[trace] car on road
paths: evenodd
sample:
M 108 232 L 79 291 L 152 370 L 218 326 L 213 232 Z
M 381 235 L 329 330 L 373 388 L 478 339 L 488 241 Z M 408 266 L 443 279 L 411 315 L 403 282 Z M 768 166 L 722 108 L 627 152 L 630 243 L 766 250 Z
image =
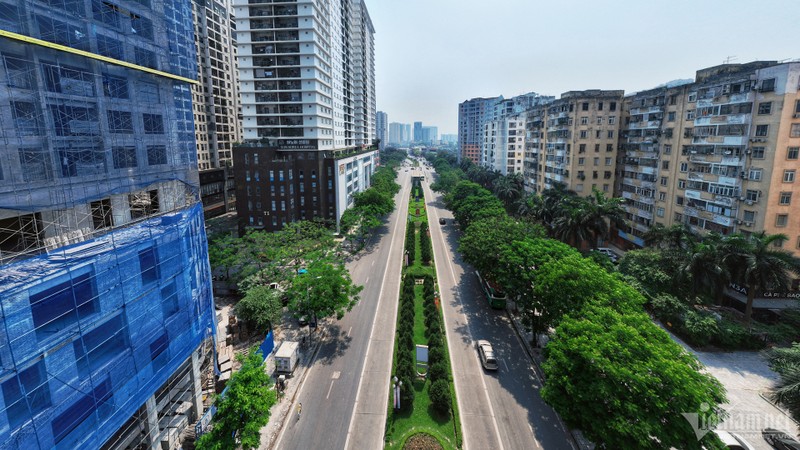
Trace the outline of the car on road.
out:
M 762 436 L 766 442 L 778 450 L 800 450 L 800 442 L 787 433 L 781 431 L 776 429 L 768 428 L 762 430 Z
M 487 370 L 498 370 L 497 360 L 491 344 L 485 340 L 479 340 L 476 342 L 476 346 L 482 366 Z
M 610 248 L 600 247 L 593 250 L 609 257 L 613 263 L 615 263 L 619 260 L 620 256 L 612 250 Z
M 446 223 L 446 219 L 444 218 L 439 218 L 439 220 L 438 220 L 440 225 L 445 225 Z
M 737 434 L 721 430 L 714 430 L 714 432 L 726 448 L 730 450 L 756 450 L 753 446 Z

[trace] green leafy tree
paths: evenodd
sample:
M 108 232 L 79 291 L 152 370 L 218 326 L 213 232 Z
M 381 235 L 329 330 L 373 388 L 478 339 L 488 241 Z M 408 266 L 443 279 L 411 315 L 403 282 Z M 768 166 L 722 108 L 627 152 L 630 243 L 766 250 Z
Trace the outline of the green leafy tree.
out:
M 385 193 L 373 188 L 369 188 L 362 192 L 357 193 L 353 195 L 354 203 L 354 207 L 365 210 L 367 212 L 377 216 L 383 216 L 393 211 L 395 207 L 394 200 L 390 193 Z
M 738 234 L 727 237 L 725 254 L 723 260 L 730 271 L 733 279 L 743 284 L 747 291 L 747 300 L 745 312 L 745 321 L 749 324 L 751 319 L 753 302 L 756 294 L 766 289 L 785 290 L 789 287 L 791 280 L 790 274 L 800 274 L 800 259 L 785 250 L 775 247 L 775 243 L 786 241 L 788 237 L 782 234 L 767 235 L 764 231 L 746 236 Z
M 263 369 L 263 357 L 254 347 L 247 356 L 238 354 L 237 358 L 242 364 L 241 369 L 234 373 L 227 385 L 226 395 L 217 397 L 216 401 L 217 411 L 212 422 L 212 428 L 197 441 L 197 448 L 201 450 L 225 450 L 240 447 L 246 449 L 258 448 L 260 444 L 260 429 L 269 422 L 270 408 L 278 401 L 269 376 Z
M 705 405 L 712 405 L 712 412 L 718 411 L 718 405 L 725 402 L 724 389 L 716 379 L 703 371 L 702 365 L 649 319 L 644 313 L 621 313 L 598 302 L 585 304 L 578 313 L 564 317 L 547 347 L 543 370 L 547 381 L 542 391 L 542 398 L 554 408 L 569 425 L 581 429 L 588 438 L 603 448 L 626 449 L 657 449 L 672 448 L 700 450 L 704 443 L 716 444 L 712 432 L 699 442 L 689 422 L 683 418 L 683 413 L 705 411 Z
M 674 279 L 676 275 L 681 273 L 681 269 L 685 265 L 683 258 L 676 258 L 674 253 L 664 252 L 649 248 L 630 251 L 620 261 L 617 268 L 620 273 L 635 280 L 647 296 L 651 298 L 661 293 L 668 293 L 681 298 L 686 297 L 686 287 L 681 283 L 675 283 Z
M 433 407 L 439 412 L 443 414 L 449 414 L 451 406 L 451 398 L 449 384 L 446 379 L 438 379 L 431 384 L 429 388 L 429 394 Z
M 234 306 L 234 310 L 239 317 L 246 321 L 255 323 L 259 330 L 266 331 L 271 329 L 280 323 L 283 310 L 283 306 L 281 300 L 281 292 L 277 289 L 271 289 L 267 286 L 255 286 L 246 292 L 245 296 Z
M 541 235 L 541 229 L 524 222 L 517 221 L 507 216 L 496 218 L 489 218 L 477 220 L 470 225 L 459 240 L 459 251 L 470 264 L 481 272 L 495 279 L 499 278 L 497 271 L 498 265 L 498 258 L 503 249 L 514 242 L 523 240 Z
M 470 196 L 459 203 L 457 207 L 453 210 L 455 218 L 462 230 L 466 230 L 471 224 L 474 221 L 487 218 L 499 219 L 508 216 L 502 204 L 494 195 L 484 190 L 477 195 Z
M 668 250 L 677 250 L 688 251 L 701 239 L 687 224 L 676 224 L 666 228 L 663 224 L 656 224 L 645 233 L 644 239 L 647 246 Z
M 522 175 L 518 173 L 499 177 L 494 180 L 492 186 L 492 192 L 501 200 L 508 211 L 511 211 L 516 202 L 524 195 L 524 188 Z
M 340 319 L 358 303 L 362 286 L 354 285 L 347 269 L 341 264 L 335 264 L 324 261 L 317 261 L 306 267 L 307 272 L 296 276 L 292 279 L 290 288 L 286 291 L 289 299 L 289 309 L 299 314 L 311 314 L 316 318 L 334 317 Z

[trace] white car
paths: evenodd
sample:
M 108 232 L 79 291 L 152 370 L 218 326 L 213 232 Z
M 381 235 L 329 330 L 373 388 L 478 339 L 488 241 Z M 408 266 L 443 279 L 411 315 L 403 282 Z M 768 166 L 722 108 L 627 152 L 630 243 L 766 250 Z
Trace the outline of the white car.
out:
M 620 256 L 612 250 L 610 248 L 600 247 L 593 250 L 595 251 L 605 255 L 609 257 L 613 263 L 615 263 L 619 260 Z
M 755 448 L 740 436 L 734 433 L 729 432 L 721 430 L 714 430 L 714 432 L 720 440 L 728 449 L 733 450 L 755 450 Z
M 497 361 L 493 349 L 491 345 L 488 341 L 484 340 L 478 340 L 476 343 L 476 348 L 477 348 L 482 366 L 487 370 L 497 370 L 498 368 Z

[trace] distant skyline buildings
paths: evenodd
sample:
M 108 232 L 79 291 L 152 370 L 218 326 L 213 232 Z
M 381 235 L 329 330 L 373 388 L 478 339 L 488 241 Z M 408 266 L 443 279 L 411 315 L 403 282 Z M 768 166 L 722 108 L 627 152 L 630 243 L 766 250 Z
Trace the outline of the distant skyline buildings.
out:
M 385 149 L 388 139 L 388 113 L 379 110 L 376 114 L 376 136 L 379 141 L 379 147 L 381 150 Z
M 388 144 L 401 146 L 414 144 L 429 145 L 439 145 L 445 143 L 453 143 L 457 142 L 457 138 L 455 134 L 448 135 L 448 140 L 444 139 L 445 135 L 439 136 L 439 126 L 425 125 L 421 121 L 417 121 L 411 124 L 396 122 L 388 122 L 388 114 L 380 110 L 376 116 L 377 130 L 378 138 L 380 138 Z M 385 120 L 388 124 L 386 127 L 386 140 L 380 137 L 380 120 Z M 385 119 L 381 118 L 380 114 L 384 114 Z

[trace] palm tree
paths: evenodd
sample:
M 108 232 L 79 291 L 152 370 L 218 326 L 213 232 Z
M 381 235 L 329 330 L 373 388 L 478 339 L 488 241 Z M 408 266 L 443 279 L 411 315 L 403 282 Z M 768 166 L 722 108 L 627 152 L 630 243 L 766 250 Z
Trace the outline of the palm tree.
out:
M 566 189 L 566 185 L 560 183 L 556 183 L 553 188 L 547 189 L 542 192 L 541 196 L 537 196 L 532 203 L 532 215 L 535 219 L 539 220 L 548 231 L 548 236 L 555 237 L 555 222 L 557 218 L 564 215 L 573 199 L 577 198 L 577 194 L 573 191 Z
M 716 303 L 720 305 L 725 287 L 730 280 L 730 273 L 723 262 L 723 236 L 717 233 L 710 233 L 702 241 L 695 244 L 686 257 L 685 263 L 683 263 L 679 278 L 687 279 L 690 286 L 690 292 L 692 301 L 701 291 L 709 292 Z
M 507 211 L 511 210 L 512 206 L 516 203 L 523 194 L 524 190 L 522 182 L 522 178 L 520 174 L 513 174 L 506 176 L 501 176 L 495 179 L 492 184 L 493 192 L 504 204 Z
M 780 373 L 780 379 L 773 390 L 769 395 L 772 400 L 783 405 L 789 409 L 795 419 L 800 418 L 800 366 L 787 367 L 787 368 Z
M 774 243 L 786 241 L 788 237 L 783 234 L 768 235 L 762 231 L 748 236 L 736 234 L 727 237 L 722 247 L 723 255 L 723 262 L 732 275 L 732 279 L 742 284 L 747 289 L 747 300 L 745 312 L 745 320 L 748 325 L 751 319 L 753 301 L 756 294 L 766 289 L 786 290 L 790 284 L 790 273 L 800 274 L 800 259 L 788 252 L 774 247 Z
M 646 245 L 653 246 L 663 249 L 682 250 L 691 250 L 694 245 L 699 241 L 699 237 L 687 224 L 675 224 L 669 227 L 660 224 L 656 224 L 646 233 L 644 237 Z
M 607 197 L 600 191 L 593 188 L 592 193 L 587 197 L 587 201 L 583 205 L 584 207 L 585 221 L 590 233 L 594 238 L 594 244 L 597 244 L 599 239 L 608 239 L 610 230 L 609 223 L 619 227 L 624 226 L 625 222 L 625 211 L 622 206 L 626 199 L 619 197 Z

